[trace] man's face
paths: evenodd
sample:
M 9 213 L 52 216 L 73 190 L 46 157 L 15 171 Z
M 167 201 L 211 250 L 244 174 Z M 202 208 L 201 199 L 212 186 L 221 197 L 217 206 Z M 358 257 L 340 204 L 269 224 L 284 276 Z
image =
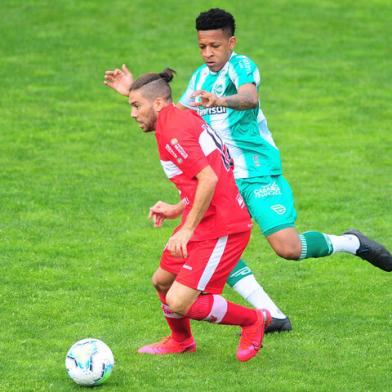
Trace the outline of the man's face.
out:
M 157 116 L 158 113 L 155 111 L 153 102 L 149 100 L 142 95 L 140 90 L 130 91 L 129 98 L 129 103 L 131 107 L 131 117 L 137 121 L 144 132 L 154 131 L 156 126 Z
M 197 32 L 198 38 L 198 42 L 201 56 L 208 67 L 211 71 L 216 72 L 223 68 L 223 67 L 230 57 L 233 49 L 236 43 L 236 39 L 234 36 L 230 37 L 221 29 L 212 30 L 200 31 Z

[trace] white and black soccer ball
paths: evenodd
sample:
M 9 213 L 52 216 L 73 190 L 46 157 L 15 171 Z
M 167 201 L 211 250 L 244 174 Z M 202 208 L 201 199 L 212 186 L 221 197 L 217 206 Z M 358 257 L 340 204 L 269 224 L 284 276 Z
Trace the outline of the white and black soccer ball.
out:
M 97 339 L 92 338 L 88 338 L 79 341 L 72 345 L 72 346 L 67 353 L 65 363 L 66 369 L 68 374 L 75 383 L 85 386 L 93 386 L 105 383 L 110 376 L 114 365 L 114 358 L 111 350 L 105 343 Z

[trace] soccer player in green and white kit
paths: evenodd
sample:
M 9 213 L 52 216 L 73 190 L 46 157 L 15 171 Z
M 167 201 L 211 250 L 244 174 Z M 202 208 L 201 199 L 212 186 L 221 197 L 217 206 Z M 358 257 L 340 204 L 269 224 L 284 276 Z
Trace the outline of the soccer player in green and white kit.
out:
M 279 151 L 274 143 L 258 99 L 258 91 L 260 84 L 260 75 L 257 67 L 248 57 L 236 54 L 233 50 L 236 43 L 235 33 L 235 22 L 233 16 L 221 9 L 212 9 L 200 14 L 195 21 L 201 55 L 205 63 L 194 72 L 187 89 L 180 100 L 180 104 L 188 108 L 197 108 L 199 113 L 220 135 L 228 147 L 234 161 L 234 171 L 238 186 L 248 208 L 272 247 L 278 255 L 286 259 L 298 260 L 307 258 L 328 256 L 336 252 L 347 252 L 358 256 L 386 271 L 392 271 L 392 255 L 380 244 L 368 238 L 356 230 L 350 230 L 341 236 L 329 235 L 318 232 L 307 232 L 300 234 L 295 229 L 296 215 L 292 192 L 289 185 L 283 176 Z
M 338 252 L 346 252 L 360 257 L 386 271 L 392 271 L 392 254 L 380 244 L 368 238 L 357 230 L 350 230 L 339 236 L 313 231 L 298 233 L 295 228 L 296 214 L 292 191 L 282 172 L 280 153 L 273 140 L 259 102 L 258 93 L 260 82 L 260 75 L 257 66 L 247 57 L 233 52 L 236 43 L 234 18 L 231 14 L 221 9 L 212 9 L 200 14 L 195 21 L 200 51 L 204 62 L 193 74 L 186 90 L 177 106 L 196 110 L 203 118 L 221 137 L 227 146 L 234 161 L 234 174 L 241 194 L 252 216 L 276 253 L 283 258 L 293 260 L 322 257 Z M 292 329 L 289 320 L 276 306 L 255 279 L 248 266 L 241 260 L 230 275 L 228 283 L 241 295 L 257 308 L 266 307 L 271 313 L 274 321 L 266 332 Z M 133 77 L 124 65 L 122 70 L 108 71 L 105 76 L 105 83 L 123 95 L 127 95 Z M 151 208 L 158 211 L 166 206 L 160 202 Z

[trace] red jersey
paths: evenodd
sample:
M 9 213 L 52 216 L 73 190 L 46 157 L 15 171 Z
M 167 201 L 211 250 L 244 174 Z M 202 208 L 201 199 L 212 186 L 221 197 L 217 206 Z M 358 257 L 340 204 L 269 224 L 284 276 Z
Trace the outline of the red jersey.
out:
M 198 182 L 196 176 L 201 170 L 209 165 L 217 175 L 218 179 L 212 200 L 204 216 L 192 236 L 191 241 L 197 241 L 216 238 L 230 234 L 251 230 L 252 224 L 248 211 L 235 183 L 230 160 L 226 147 L 217 135 L 199 115 L 190 110 L 182 111 L 173 105 L 169 105 L 160 111 L 158 116 L 155 136 L 157 141 L 160 158 L 165 174 L 175 185 L 179 191 L 181 199 L 185 204 L 181 223 L 177 230 L 181 227 L 192 207 Z

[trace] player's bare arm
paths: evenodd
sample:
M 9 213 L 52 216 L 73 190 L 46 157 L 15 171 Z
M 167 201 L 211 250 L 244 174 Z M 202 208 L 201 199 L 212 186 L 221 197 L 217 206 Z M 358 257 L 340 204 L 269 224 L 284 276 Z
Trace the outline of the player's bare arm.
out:
M 178 231 L 169 239 L 167 247 L 173 256 L 178 257 L 187 257 L 187 244 L 192 236 L 197 226 L 202 219 L 211 202 L 214 193 L 218 178 L 213 170 L 210 166 L 207 166 L 196 175 L 198 182 L 193 205 L 188 215 L 184 224 L 179 231 Z
M 218 106 L 227 107 L 237 110 L 246 110 L 254 108 L 258 106 L 258 95 L 257 90 L 255 85 L 251 83 L 248 83 L 243 85 L 238 89 L 238 93 L 234 95 L 230 96 L 219 97 L 212 93 L 203 90 L 199 90 L 195 91 L 192 95 L 193 98 L 199 97 L 200 101 L 191 103 L 190 105 L 195 107 L 198 106 L 210 107 L 214 107 Z
M 181 201 L 176 204 L 171 204 L 161 201 L 159 201 L 149 208 L 149 213 L 148 218 L 153 220 L 154 226 L 155 228 L 161 227 L 165 219 L 174 219 L 181 215 L 186 205 Z
M 104 79 L 104 84 L 124 96 L 129 96 L 129 90 L 133 82 L 133 76 L 124 63 L 121 69 L 109 70 L 105 72 Z

